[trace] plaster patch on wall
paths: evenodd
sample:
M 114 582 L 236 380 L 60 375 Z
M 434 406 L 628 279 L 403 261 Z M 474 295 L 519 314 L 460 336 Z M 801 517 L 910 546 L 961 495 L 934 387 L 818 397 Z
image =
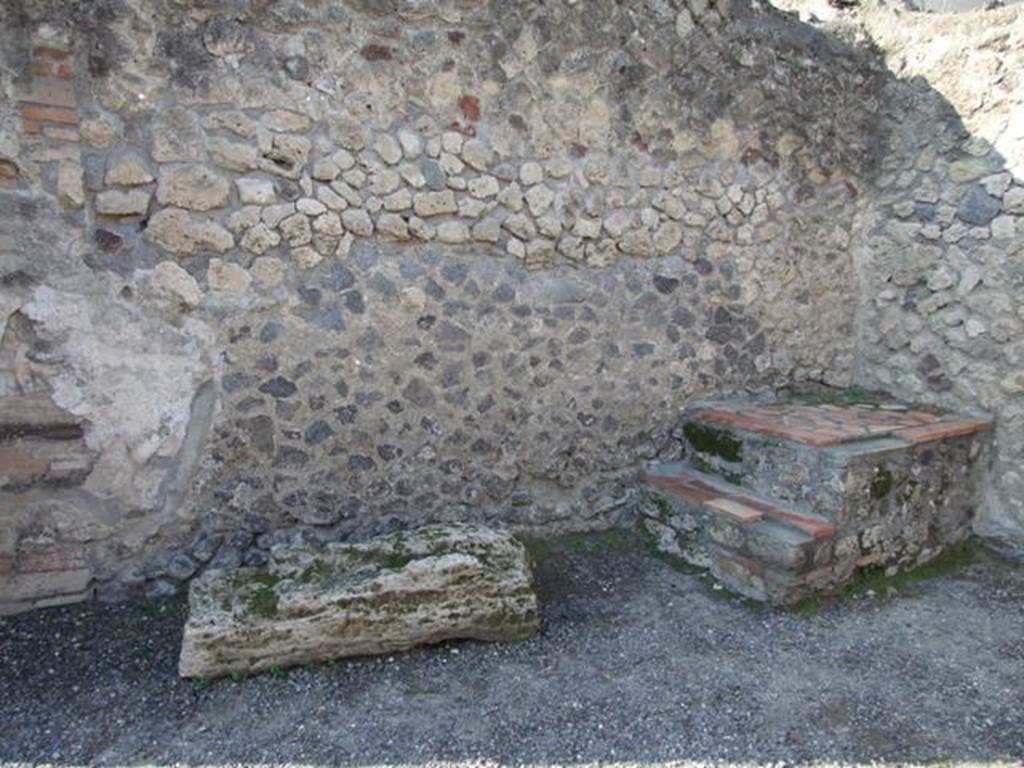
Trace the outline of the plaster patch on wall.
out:
M 100 496 L 120 496 L 127 504 L 147 508 L 158 506 L 160 485 L 165 471 L 156 460 L 173 458 L 181 449 L 189 420 L 191 403 L 200 384 L 214 374 L 206 346 L 213 338 L 205 323 L 188 318 L 182 330 L 144 314 L 130 304 L 111 296 L 77 294 L 43 285 L 36 287 L 22 311 L 37 325 L 38 331 L 60 349 L 65 362 L 51 382 L 54 402 L 87 422 L 86 443 L 100 455 L 84 487 Z

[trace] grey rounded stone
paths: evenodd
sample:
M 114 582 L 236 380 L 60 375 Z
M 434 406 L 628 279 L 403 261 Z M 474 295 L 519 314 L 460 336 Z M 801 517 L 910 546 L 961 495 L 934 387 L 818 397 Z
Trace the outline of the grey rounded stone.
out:
M 296 55 L 287 57 L 282 61 L 282 66 L 286 74 L 292 79 L 301 81 L 307 79 L 309 72 L 309 64 L 307 58 Z
M 168 576 L 179 581 L 185 580 L 192 576 L 197 570 L 197 563 L 185 553 L 179 553 L 172 556 L 168 561 L 165 567 L 165 570 Z
M 243 564 L 246 567 L 264 567 L 269 561 L 269 557 L 268 553 L 260 549 L 251 549 L 244 555 Z
M 177 594 L 178 587 L 175 582 L 165 579 L 158 579 L 150 584 L 146 590 L 146 596 L 150 598 L 168 597 Z
M 983 186 L 975 185 L 963 198 L 957 210 L 957 216 L 966 223 L 981 226 L 988 225 L 999 212 L 1000 208 L 999 200 L 989 195 Z
M 297 390 L 296 384 L 281 376 L 278 376 L 265 382 L 259 387 L 259 391 L 271 395 L 276 398 L 286 398 L 294 395 Z
M 303 505 L 292 513 L 296 520 L 307 525 L 318 526 L 327 526 L 332 525 L 340 520 L 340 513 L 337 509 L 322 505 L 313 504 L 309 505 Z
M 242 550 L 236 547 L 228 546 L 222 546 L 210 562 L 210 568 L 223 569 L 237 568 L 242 564 L 243 558 Z
M 223 537 L 219 535 L 210 534 L 206 532 L 201 532 L 192 546 L 192 557 L 202 563 L 208 562 L 214 555 L 217 549 L 222 543 Z

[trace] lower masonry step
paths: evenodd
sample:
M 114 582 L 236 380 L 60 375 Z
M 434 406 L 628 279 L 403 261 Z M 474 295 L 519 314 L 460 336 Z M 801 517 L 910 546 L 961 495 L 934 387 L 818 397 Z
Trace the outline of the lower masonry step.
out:
M 774 500 L 749 493 L 738 487 L 680 464 L 668 464 L 649 469 L 642 479 L 652 499 L 641 522 L 660 550 L 683 559 L 693 565 L 710 569 L 714 576 L 732 590 L 754 599 L 775 603 L 793 602 L 811 591 L 827 587 L 834 579 L 829 567 L 833 559 L 835 525 L 828 520 L 790 508 Z

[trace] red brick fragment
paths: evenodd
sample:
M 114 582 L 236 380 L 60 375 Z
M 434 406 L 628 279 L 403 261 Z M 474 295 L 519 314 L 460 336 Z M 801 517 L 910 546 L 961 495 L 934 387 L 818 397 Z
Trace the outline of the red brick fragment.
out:
M 821 539 L 833 536 L 837 530 L 834 524 L 804 515 L 797 512 L 772 505 L 757 499 L 742 495 L 735 495 L 734 498 L 750 506 L 763 512 L 766 516 L 778 521 L 800 529 L 815 539 Z
M 360 52 L 364 59 L 368 61 L 385 61 L 393 59 L 393 49 L 379 44 L 368 44 L 362 48 Z
M 22 102 L 19 106 L 23 119 L 38 122 L 55 123 L 71 125 L 77 125 L 79 121 L 76 112 L 70 109 Z
M 675 495 L 690 503 L 700 505 L 709 500 L 721 496 L 716 490 L 704 484 L 692 482 L 687 478 L 656 476 L 643 476 L 642 481 L 660 491 Z
M 18 180 L 20 173 L 18 167 L 12 162 L 5 160 L 0 160 L 0 182 L 14 183 Z
M 737 411 L 721 410 L 700 411 L 694 414 L 695 419 L 723 424 L 742 430 L 821 447 L 874 437 L 892 434 L 898 430 L 916 427 L 936 421 L 937 416 L 917 411 L 894 411 L 858 406 L 843 406 L 824 404 L 815 406 L 799 405 L 783 405 L 745 408 Z
M 99 228 L 94 231 L 94 241 L 101 250 L 106 253 L 114 253 L 119 250 L 123 242 L 123 238 L 119 235 L 106 229 Z
M 902 429 L 893 433 L 894 436 L 915 443 L 919 443 L 958 437 L 968 436 L 993 429 L 991 421 L 976 419 L 959 419 L 948 421 L 939 421 L 929 424 Z
M 730 497 L 722 497 L 709 500 L 705 503 L 706 507 L 723 514 L 736 521 L 742 523 L 751 523 L 762 519 L 763 516 L 761 512 L 749 505 Z
M 54 61 L 63 61 L 68 58 L 69 52 L 46 46 L 35 46 L 32 53 L 34 59 L 48 59 Z
M 764 572 L 764 566 L 760 563 L 750 558 L 731 552 L 727 554 L 719 550 L 714 556 L 720 569 L 727 573 L 737 573 L 741 570 L 756 576 Z
M 474 122 L 478 122 L 481 115 L 479 100 L 476 96 L 466 94 L 461 97 L 459 101 L 459 106 L 467 120 Z

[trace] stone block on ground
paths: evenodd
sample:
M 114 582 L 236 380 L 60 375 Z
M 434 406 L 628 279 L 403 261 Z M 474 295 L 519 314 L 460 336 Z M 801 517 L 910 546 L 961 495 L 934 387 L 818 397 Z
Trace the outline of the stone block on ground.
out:
M 247 673 L 347 656 L 388 653 L 449 639 L 464 638 L 488 641 L 519 641 L 533 636 L 539 629 L 538 609 L 528 557 L 522 545 L 507 533 L 471 525 L 434 525 L 354 544 L 330 544 L 322 548 L 276 547 L 266 567 L 208 571 L 192 582 L 179 667 L 182 677 L 214 677 L 238 672 Z

